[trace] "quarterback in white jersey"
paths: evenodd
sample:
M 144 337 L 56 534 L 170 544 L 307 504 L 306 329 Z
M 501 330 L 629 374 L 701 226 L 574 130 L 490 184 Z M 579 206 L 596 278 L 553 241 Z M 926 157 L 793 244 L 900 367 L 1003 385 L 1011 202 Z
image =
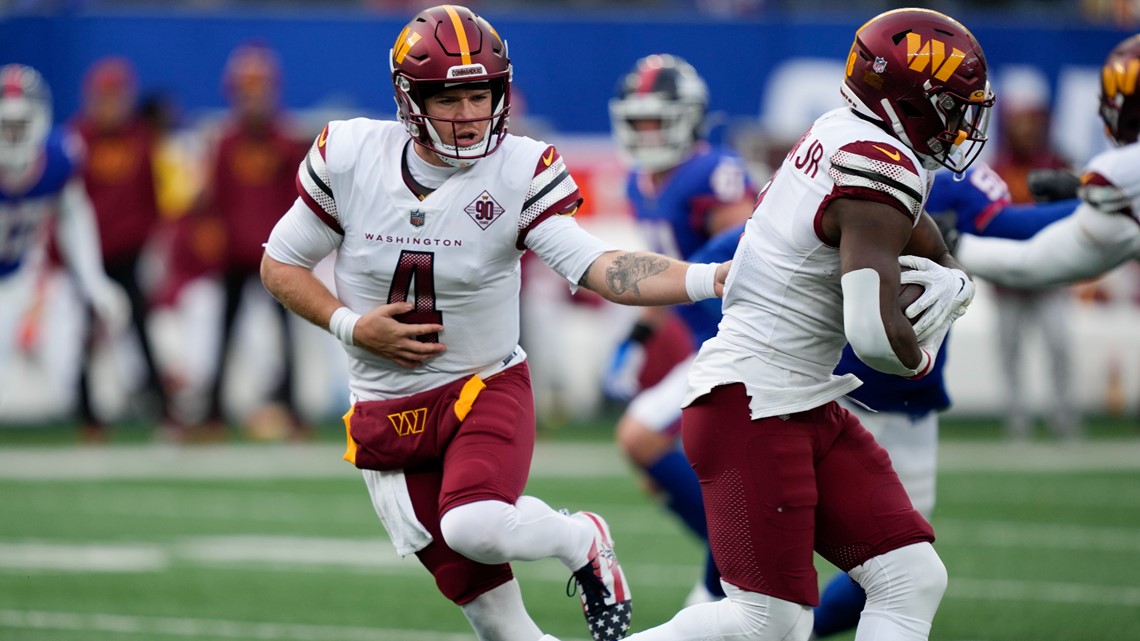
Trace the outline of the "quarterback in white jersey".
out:
M 946 571 L 932 546 L 933 530 L 910 501 L 886 453 L 856 418 L 835 401 L 860 384 L 853 375 L 832 376 L 847 342 L 859 358 L 877 370 L 912 377 L 926 374 L 949 327 L 973 297 L 973 286 L 951 257 L 932 219 L 923 212 L 933 168 L 944 166 L 963 172 L 981 150 L 992 100 L 982 48 L 963 25 L 937 12 L 902 8 L 879 15 L 858 29 L 848 60 L 842 92 L 850 105 L 821 116 L 795 146 L 762 192 L 732 261 L 718 334 L 703 345 L 692 367 L 683 415 L 682 440 L 703 490 L 710 541 L 727 599 L 685 608 L 666 624 L 629 637 L 637 641 L 666 641 L 720 639 L 807 640 L 819 597 L 813 550 L 850 575 L 868 594 L 856 636 L 861 640 L 925 640 L 946 584 Z M 898 305 L 899 282 L 921 282 L 927 291 L 906 313 Z M 913 269 L 900 275 L 900 263 Z
M 57 243 L 68 266 L 74 273 L 83 294 L 91 303 L 101 321 L 113 332 L 122 331 L 128 319 L 129 305 L 125 292 L 103 272 L 94 211 L 78 173 L 79 142 L 51 129 L 51 101 L 49 87 L 37 71 L 24 65 L 10 64 L 0 68 L 0 196 L 0 365 L 0 374 L 6 374 L 17 342 L 16 335 L 21 318 L 29 306 L 36 259 L 42 255 L 46 231 L 53 216 L 57 216 L 55 228 Z M 4 394 L 11 387 L 0 379 L 0 414 L 5 406 Z
M 1002 286 L 1025 288 L 1044 288 L 1097 277 L 1128 261 L 1140 258 L 1140 93 L 1137 80 L 1140 69 L 1140 35 L 1135 35 L 1120 43 L 1109 53 L 1102 70 L 1100 115 L 1114 147 L 1094 157 L 1083 170 L 1077 193 L 1082 202 L 1073 214 L 1046 227 L 1031 238 L 1023 241 L 963 235 L 954 253 L 961 263 L 975 274 Z
M 445 5 L 421 11 L 401 32 L 389 55 L 400 123 L 359 120 L 332 122 L 321 132 L 298 172 L 299 199 L 276 226 L 266 247 L 261 274 L 267 289 L 292 311 L 338 336 L 350 354 L 353 406 L 345 418 L 348 440 L 345 458 L 362 469 L 375 508 L 400 554 L 414 553 L 433 574 L 442 593 L 461 607 L 481 641 L 532 641 L 547 638 L 527 614 L 509 562 L 557 557 L 573 574 L 591 634 L 596 641 L 619 640 L 630 626 L 632 600 L 605 521 L 593 513 L 563 514 L 522 492 L 527 480 L 535 436 L 534 407 L 525 355 L 519 346 L 520 257 L 529 249 L 567 280 L 621 304 L 664 305 L 719 296 L 728 265 L 693 265 L 654 254 L 617 251 L 580 229 L 572 217 L 581 200 L 578 188 L 554 146 L 507 133 L 512 71 L 505 42 L 487 21 L 461 6 Z M 335 297 L 310 272 L 318 261 L 335 250 Z

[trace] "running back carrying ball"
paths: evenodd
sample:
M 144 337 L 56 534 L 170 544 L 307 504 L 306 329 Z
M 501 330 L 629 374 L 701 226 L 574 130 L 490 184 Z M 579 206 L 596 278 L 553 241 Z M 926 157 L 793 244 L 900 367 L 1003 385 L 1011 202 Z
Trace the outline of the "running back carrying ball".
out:
M 906 316 L 906 309 L 912 304 L 924 293 L 925 289 L 922 285 L 911 283 L 902 283 L 899 288 L 898 300 L 900 308 Z M 915 318 L 907 318 L 912 324 L 925 313 L 925 309 L 922 314 L 920 314 Z M 911 269 L 903 266 L 901 271 L 908 271 Z

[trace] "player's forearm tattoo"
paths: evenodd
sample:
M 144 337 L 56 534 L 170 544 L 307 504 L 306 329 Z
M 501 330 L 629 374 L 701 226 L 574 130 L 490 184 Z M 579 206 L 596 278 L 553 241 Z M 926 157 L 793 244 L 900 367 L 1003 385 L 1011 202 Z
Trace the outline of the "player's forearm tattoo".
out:
M 650 255 L 639 255 L 632 253 L 626 253 L 616 258 L 612 264 L 606 271 L 606 282 L 612 293 L 620 295 L 630 291 L 636 296 L 641 296 L 638 286 L 638 282 L 664 271 L 668 268 L 668 261 L 661 257 Z

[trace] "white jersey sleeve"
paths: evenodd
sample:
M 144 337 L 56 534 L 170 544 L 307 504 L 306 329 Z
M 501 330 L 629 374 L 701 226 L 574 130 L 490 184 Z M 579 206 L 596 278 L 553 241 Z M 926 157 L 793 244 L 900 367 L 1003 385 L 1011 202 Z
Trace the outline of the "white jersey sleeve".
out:
M 333 252 L 340 244 L 343 239 L 343 234 L 337 233 L 314 215 L 310 207 L 300 197 L 276 224 L 265 247 L 267 255 L 276 261 L 312 270 L 323 258 Z
M 329 130 L 340 123 L 331 122 L 323 128 L 299 167 L 296 180 L 297 190 L 300 198 L 317 217 L 332 230 L 343 236 L 344 230 L 333 191 L 327 156 Z
M 1140 222 L 1140 142 L 1123 147 L 1106 151 L 1093 158 L 1082 173 L 1078 195 L 1085 203 L 1098 210 L 1112 214 L 1122 214 Z
M 527 191 L 518 225 L 519 236 L 517 246 L 521 249 L 527 245 L 526 238 L 529 232 L 551 216 L 562 215 L 573 215 L 582 202 L 581 194 L 563 159 L 553 146 L 547 146 L 536 165 L 534 174 Z
M 1130 259 L 1140 257 L 1140 162 L 1140 143 L 1104 151 L 1094 158 L 1083 171 L 1078 193 L 1083 202 L 1072 215 L 1053 223 L 1025 241 L 962 236 L 955 255 L 963 266 L 977 275 L 1002 286 L 1020 288 L 1037 288 L 1057 286 L 1099 276 Z
M 571 216 L 561 215 L 544 218 L 542 222 L 534 226 L 526 237 L 526 245 L 546 264 L 576 287 L 582 276 L 593 262 L 601 255 L 616 248 L 601 240 L 581 228 Z
M 880 202 L 893 206 L 911 219 L 913 224 L 917 224 L 928 189 L 909 152 L 904 152 L 901 145 L 882 141 L 858 141 L 843 145 L 832 153 L 829 174 L 835 184 L 835 196 Z

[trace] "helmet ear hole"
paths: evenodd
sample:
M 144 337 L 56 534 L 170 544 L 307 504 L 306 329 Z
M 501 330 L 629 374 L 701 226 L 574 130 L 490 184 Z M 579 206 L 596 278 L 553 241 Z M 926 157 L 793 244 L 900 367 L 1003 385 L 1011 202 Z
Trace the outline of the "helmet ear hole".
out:
M 910 100 L 897 100 L 897 105 L 904 116 L 911 118 L 919 118 L 923 116 L 923 114 Z

